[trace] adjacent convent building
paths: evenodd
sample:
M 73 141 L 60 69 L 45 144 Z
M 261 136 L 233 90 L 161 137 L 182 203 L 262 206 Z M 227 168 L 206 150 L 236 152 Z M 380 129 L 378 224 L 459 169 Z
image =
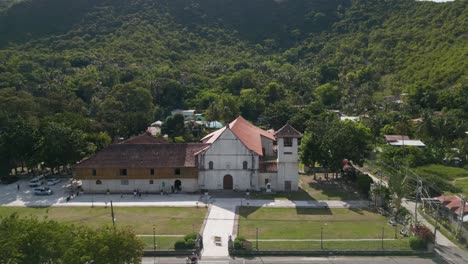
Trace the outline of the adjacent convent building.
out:
M 144 192 L 178 191 L 189 192 L 200 190 L 258 190 L 270 188 L 274 191 L 283 191 L 298 190 L 298 140 L 302 135 L 291 126 L 287 124 L 274 133 L 260 129 L 240 116 L 228 125 L 204 137 L 201 143 L 169 143 L 145 134 L 118 144 L 112 144 L 74 167 L 74 176 L 82 181 L 83 190 L 90 192 L 130 192 L 137 190 Z

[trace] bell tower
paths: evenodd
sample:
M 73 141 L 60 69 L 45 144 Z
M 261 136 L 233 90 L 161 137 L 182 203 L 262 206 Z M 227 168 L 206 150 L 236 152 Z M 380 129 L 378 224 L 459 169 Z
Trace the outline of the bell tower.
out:
M 277 165 L 278 169 L 277 176 L 277 183 L 276 190 L 287 191 L 294 191 L 298 189 L 298 176 L 299 170 L 298 149 L 299 139 L 303 135 L 291 126 L 291 125 L 287 124 L 279 129 L 275 134 L 277 142 Z

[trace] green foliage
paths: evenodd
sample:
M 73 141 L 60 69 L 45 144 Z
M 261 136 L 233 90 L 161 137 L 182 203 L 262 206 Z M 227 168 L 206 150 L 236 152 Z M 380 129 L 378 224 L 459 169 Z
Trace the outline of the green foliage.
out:
M 373 182 L 372 178 L 366 174 L 358 173 L 357 176 L 357 185 L 359 190 L 363 195 L 367 197 L 369 194 L 371 185 Z
M 190 234 L 185 235 L 183 240 L 179 240 L 174 243 L 174 247 L 176 250 L 185 249 L 193 249 L 195 246 L 195 241 L 197 237 L 198 234 L 196 233 L 190 233 Z
M 305 134 L 300 149 L 300 153 L 301 161 L 308 166 L 314 167 L 314 163 L 318 162 L 324 167 L 330 169 L 335 172 L 341 169 L 343 165 L 342 163 L 344 159 L 350 160 L 357 164 L 362 164 L 364 160 L 369 154 L 371 149 L 370 144 L 371 137 L 370 130 L 361 124 L 350 121 L 343 122 L 334 119 L 330 120 L 310 122 L 308 126 L 308 130 Z
M 410 247 L 411 249 L 416 250 L 425 250 L 427 246 L 427 242 L 426 241 L 415 236 L 414 237 L 410 237 L 409 241 Z
M 0 218 L 0 254 L 4 263 L 60 263 L 81 264 L 93 260 L 93 263 L 140 263 L 142 255 L 143 245 L 133 232 L 127 229 L 117 229 L 109 227 L 101 228 L 96 230 L 87 227 L 64 224 L 49 220 L 39 221 L 33 218 L 20 218 L 16 215 Z
M 238 250 L 241 249 L 245 249 L 244 246 L 244 242 L 248 241 L 244 238 L 245 237 L 237 236 L 234 241 L 233 244 L 234 245 L 234 249 Z
M 203 112 L 208 120 L 231 121 L 240 113 L 250 121 L 268 128 L 278 129 L 288 121 L 301 131 L 305 131 L 309 122 L 318 120 L 323 113 L 309 109 L 310 105 L 319 104 L 331 109 L 340 109 L 346 114 L 370 116 L 363 121 L 376 139 L 382 133 L 403 133 L 420 138 L 433 149 L 429 158 L 440 159 L 436 154 L 446 148 L 460 148 L 466 161 L 466 139 L 468 104 L 468 87 L 466 83 L 466 33 L 468 14 L 465 0 L 436 4 L 429 1 L 361 1 L 339 0 L 252 1 L 246 0 L 111 1 L 7 0 L 0 5 L 0 127 L 5 127 L 7 120 L 22 118 L 38 131 L 40 123 L 62 123 L 75 130 L 80 130 L 86 135 L 86 155 L 107 144 L 107 140 L 95 134 L 103 132 L 112 137 L 128 137 L 143 132 L 148 124 L 157 120 L 165 120 L 172 109 L 188 108 Z M 407 93 L 400 104 L 389 101 L 384 97 Z M 328 167 L 335 168 L 343 153 L 333 153 Z M 416 126 L 410 120 L 421 117 L 424 121 Z M 181 133 L 186 141 L 199 137 Z M 348 158 L 359 164 L 361 156 Z M 417 165 L 417 153 L 410 154 Z M 443 111 L 444 115 L 433 115 L 434 111 Z

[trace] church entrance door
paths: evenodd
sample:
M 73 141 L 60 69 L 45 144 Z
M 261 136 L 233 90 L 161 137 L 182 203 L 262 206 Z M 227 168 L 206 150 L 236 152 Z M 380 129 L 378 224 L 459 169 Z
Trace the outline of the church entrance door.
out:
M 225 175 L 223 179 L 223 189 L 226 190 L 232 190 L 233 188 L 233 177 L 230 175 Z

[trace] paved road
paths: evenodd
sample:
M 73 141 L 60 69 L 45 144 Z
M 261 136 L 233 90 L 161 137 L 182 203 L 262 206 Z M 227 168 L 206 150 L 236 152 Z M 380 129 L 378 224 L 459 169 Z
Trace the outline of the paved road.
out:
M 468 264 L 468 252 L 461 249 L 446 237 L 440 232 L 437 232 L 436 239 L 436 248 L 435 250 L 438 255 L 448 261 L 448 263 L 459 264 Z M 415 211 L 415 203 L 404 199 L 402 205 L 407 209 L 414 215 Z M 418 221 L 420 222 L 428 227 L 432 230 L 434 230 L 434 226 L 427 222 L 423 216 L 417 213 Z
M 233 259 L 229 258 L 204 258 L 197 263 L 203 264 L 269 264 L 267 263 L 276 264 L 351 264 L 372 264 L 376 263 L 381 264 L 447 264 L 452 263 L 440 259 L 436 257 L 432 258 L 404 257 L 264 257 L 252 258 L 247 259 L 243 258 L 237 258 Z M 153 263 L 162 264 L 172 264 L 185 263 L 185 258 L 156 258 L 148 257 L 143 259 L 142 264 L 155 264 Z

